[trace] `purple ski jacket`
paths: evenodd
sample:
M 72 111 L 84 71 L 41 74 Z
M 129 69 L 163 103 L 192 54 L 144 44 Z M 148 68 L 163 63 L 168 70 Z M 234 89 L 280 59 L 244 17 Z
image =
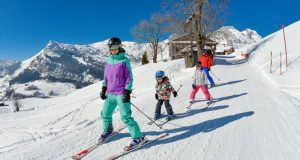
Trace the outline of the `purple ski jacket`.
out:
M 122 52 L 116 55 L 111 55 L 107 60 L 107 64 L 105 65 L 104 78 L 102 85 L 107 87 L 107 93 L 110 94 L 116 95 L 120 95 L 124 94 L 125 88 L 126 90 L 130 90 L 132 89 L 133 79 L 132 70 L 130 64 L 130 60 L 125 56 L 125 52 Z

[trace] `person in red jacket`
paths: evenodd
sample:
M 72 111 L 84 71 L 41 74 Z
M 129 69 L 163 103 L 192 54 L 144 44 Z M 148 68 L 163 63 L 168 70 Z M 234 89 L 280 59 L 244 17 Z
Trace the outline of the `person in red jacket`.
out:
M 204 73 L 205 71 L 206 76 L 210 83 L 210 86 L 213 87 L 215 86 L 215 83 L 213 79 L 210 75 L 209 73 L 210 69 L 213 64 L 213 55 L 211 53 L 210 47 L 209 49 L 207 48 L 203 48 L 205 49 L 203 54 L 199 57 L 198 61 L 201 62 Z

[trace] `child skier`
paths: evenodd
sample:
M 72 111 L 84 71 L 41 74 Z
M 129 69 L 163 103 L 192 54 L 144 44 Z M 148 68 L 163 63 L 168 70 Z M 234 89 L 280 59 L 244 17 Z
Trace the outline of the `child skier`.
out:
M 156 79 L 157 82 L 155 87 L 156 91 L 155 98 L 159 101 L 157 101 L 155 113 L 154 118 L 154 120 L 156 120 L 161 117 L 161 107 L 164 102 L 165 106 L 168 116 L 167 114 L 166 120 L 172 120 L 170 119 L 174 118 L 174 113 L 171 105 L 170 104 L 170 97 L 172 92 L 175 98 L 177 96 L 177 92 L 176 92 L 171 84 L 170 85 L 169 78 L 165 75 L 164 71 L 160 71 L 162 70 L 158 71 L 157 71 L 155 75 Z
M 211 102 L 211 96 L 205 85 L 205 82 L 206 78 L 205 74 L 201 65 L 201 62 L 198 62 L 196 66 L 196 69 L 194 73 L 192 88 L 193 88 L 192 92 L 190 96 L 190 103 L 194 103 L 193 102 L 195 98 L 195 96 L 199 89 L 201 88 L 201 89 L 205 96 L 207 101 L 209 101 L 208 104 L 212 103 Z
M 109 136 L 113 133 L 112 115 L 117 105 L 121 115 L 121 120 L 126 124 L 130 134 L 133 139 L 129 146 L 126 148 L 133 148 L 139 144 L 144 140 L 144 136 L 142 134 L 139 126 L 136 121 L 132 118 L 131 113 L 131 108 L 130 97 L 132 86 L 133 81 L 133 77 L 129 59 L 125 55 L 125 51 L 122 47 L 121 39 L 114 37 L 108 41 L 108 46 L 111 54 L 107 61 L 107 63 L 105 66 L 104 78 L 102 86 L 102 90 L 100 94 L 101 99 L 105 100 L 101 113 L 101 116 L 103 120 L 103 128 L 104 130 L 100 137 L 99 141 L 102 142 Z

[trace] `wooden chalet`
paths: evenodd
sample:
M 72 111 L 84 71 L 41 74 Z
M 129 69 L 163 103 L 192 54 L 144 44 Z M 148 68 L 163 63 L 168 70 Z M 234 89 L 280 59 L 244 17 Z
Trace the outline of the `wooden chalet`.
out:
M 172 60 L 184 58 L 185 60 L 185 67 L 188 68 L 194 67 L 196 64 L 200 55 L 201 54 L 197 52 L 196 42 L 195 41 L 191 41 L 191 38 L 190 34 L 187 34 L 172 40 L 169 43 L 169 56 L 170 56 Z M 206 41 L 205 45 L 211 48 L 213 53 L 216 49 L 216 46 L 218 43 L 212 40 L 207 38 Z

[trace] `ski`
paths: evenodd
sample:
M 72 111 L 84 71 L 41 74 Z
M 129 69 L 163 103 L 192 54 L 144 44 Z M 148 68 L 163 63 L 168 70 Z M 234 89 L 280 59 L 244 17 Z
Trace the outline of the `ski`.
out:
M 151 118 L 152 121 L 151 121 L 146 124 L 151 125 L 155 122 L 157 121 Z M 157 118 L 157 120 L 158 120 L 158 119 Z
M 176 115 L 174 115 L 176 116 L 170 119 L 166 119 L 162 122 L 157 125 L 161 127 L 162 127 L 162 126 L 171 121 L 179 117 Z
M 205 99 L 199 99 L 191 101 L 190 101 L 188 106 L 186 106 L 187 109 L 191 109 L 192 105 L 199 102 L 206 101 Z
M 205 107 L 201 109 L 202 111 L 208 109 L 211 105 L 215 104 L 215 101 L 212 100 L 211 102 L 207 102 L 207 103 Z
M 153 120 L 147 123 L 149 125 L 151 125 L 162 119 L 162 118 L 166 116 L 162 115 L 161 117 L 155 120 L 152 118 L 150 119 Z
M 186 107 L 187 109 L 191 109 L 191 105 L 192 106 L 194 102 L 189 102 L 191 103 L 187 106 Z
M 94 144 L 83 150 L 75 155 L 72 156 L 72 159 L 76 160 L 80 160 L 81 159 L 89 153 L 95 149 L 103 144 L 116 135 L 121 131 L 127 127 L 124 125 L 123 125 L 121 126 L 109 136 L 105 139 L 106 140 L 102 142 L 98 142 Z
M 165 137 L 169 134 L 166 133 L 163 133 L 153 138 L 147 140 L 147 139 L 142 143 L 138 146 L 132 149 L 127 151 L 123 150 L 122 152 L 115 154 L 105 159 L 108 160 L 114 160 L 123 156 L 142 147 L 156 141 Z
M 150 125 L 154 124 L 155 121 L 155 123 L 165 117 L 164 113 L 166 112 L 163 112 L 159 118 L 155 120 L 153 119 L 155 118 L 151 118 L 152 121 L 151 121 L 146 124 Z

